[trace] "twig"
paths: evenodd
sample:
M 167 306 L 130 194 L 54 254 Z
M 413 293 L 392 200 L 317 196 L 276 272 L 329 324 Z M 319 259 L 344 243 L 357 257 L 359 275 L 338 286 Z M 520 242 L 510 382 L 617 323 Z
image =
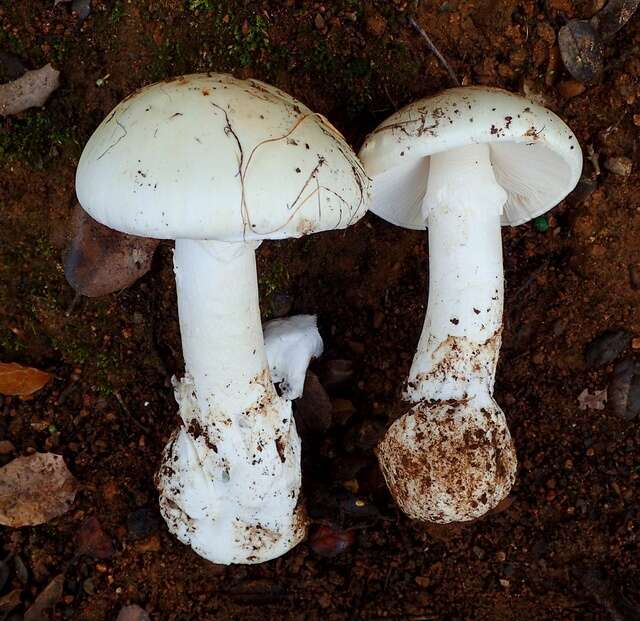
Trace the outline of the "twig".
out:
M 460 86 L 460 84 L 455 73 L 449 63 L 437 48 L 430 38 L 426 33 L 414 19 L 411 15 L 408 20 L 412 26 L 422 37 L 426 42 L 429 48 L 446 70 L 455 86 Z
M 78 303 L 81 299 L 81 295 L 80 293 L 76 293 L 70 305 L 66 311 L 65 313 L 65 317 L 70 317 Z
M 143 430 L 146 434 L 150 434 L 150 430 L 134 417 L 124 402 L 118 391 L 114 391 L 113 393 L 123 410 L 139 428 Z

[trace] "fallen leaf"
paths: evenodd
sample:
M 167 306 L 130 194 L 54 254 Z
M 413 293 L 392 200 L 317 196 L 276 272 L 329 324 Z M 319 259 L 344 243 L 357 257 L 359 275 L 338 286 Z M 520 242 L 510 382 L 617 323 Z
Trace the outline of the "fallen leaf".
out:
M 104 531 L 99 521 L 96 517 L 89 517 L 82 525 L 78 533 L 78 552 L 81 554 L 86 554 L 96 559 L 106 559 L 111 557 L 114 552 L 114 548 L 112 540 Z
M 0 469 L 0 524 L 12 527 L 18 527 L 42 524 L 68 511 L 74 500 L 77 486 L 74 478 L 67 468 L 61 455 L 50 453 L 35 453 L 28 456 L 18 457 Z
M 592 409 L 595 410 L 603 410 L 607 401 L 607 388 L 603 390 L 597 390 L 592 394 L 586 389 L 583 390 L 577 398 L 580 410 Z
M 150 618 L 148 614 L 145 610 L 134 604 L 135 605 L 124 606 L 120 611 L 116 620 L 117 621 L 150 621 Z
M 43 106 L 53 91 L 59 87 L 59 73 L 49 63 L 42 68 L 27 72 L 19 78 L 11 82 L 0 85 L 0 115 L 6 116 L 19 113 L 32 107 L 39 107 Z
M 77 204 L 72 217 L 72 239 L 63 261 L 65 275 L 69 283 L 77 293 L 90 297 L 104 296 L 128 287 L 149 271 L 154 253 L 159 240 L 128 235 L 112 230 L 93 219 Z
M 0 394 L 25 397 L 34 393 L 44 387 L 52 375 L 34 368 L 22 366 L 16 363 L 4 363 L 0 362 Z
M 604 8 L 591 18 L 590 22 L 593 28 L 598 32 L 602 39 L 609 39 L 621 29 L 629 20 L 633 15 L 640 4 L 640 0 L 609 0 Z
M 51 581 L 36 598 L 35 602 L 27 610 L 24 616 L 24 621 L 46 621 L 50 618 L 45 614 L 45 610 L 49 609 L 56 605 L 62 597 L 64 584 L 64 574 L 60 574 Z
M 0 619 L 5 619 L 13 609 L 14 610 L 21 602 L 21 589 L 16 589 L 1 597 L 0 598 Z
M 575 19 L 570 21 L 559 30 L 558 37 L 559 48 L 564 65 L 572 76 L 580 82 L 589 82 L 596 81 L 601 77 L 604 66 L 603 60 L 604 48 L 600 37 L 588 20 L 581 20 Z

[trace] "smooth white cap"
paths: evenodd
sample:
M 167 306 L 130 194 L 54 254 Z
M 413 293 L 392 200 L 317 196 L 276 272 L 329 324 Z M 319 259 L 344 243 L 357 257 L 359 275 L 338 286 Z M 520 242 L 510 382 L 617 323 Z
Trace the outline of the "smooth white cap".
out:
M 576 137 L 566 124 L 554 113 L 523 97 L 500 89 L 487 87 L 464 87 L 447 90 L 433 97 L 413 102 L 388 118 L 368 136 L 359 154 L 367 173 L 373 180 L 372 211 L 389 222 L 406 228 L 426 229 L 426 222 L 422 212 L 422 202 L 425 194 L 431 155 L 472 144 L 490 143 L 490 157 L 497 182 L 506 190 L 508 197 L 503 209 L 502 224 L 516 226 L 544 213 L 561 201 L 577 185 L 582 169 L 582 154 Z
M 365 215 L 371 185 L 358 159 L 340 134 L 327 120 L 280 90 L 256 80 L 239 80 L 224 74 L 196 74 L 183 76 L 144 87 L 121 102 L 98 127 L 84 148 L 76 174 L 76 191 L 82 207 L 98 222 L 122 232 L 146 237 L 242 241 L 296 237 L 315 232 L 346 227 Z

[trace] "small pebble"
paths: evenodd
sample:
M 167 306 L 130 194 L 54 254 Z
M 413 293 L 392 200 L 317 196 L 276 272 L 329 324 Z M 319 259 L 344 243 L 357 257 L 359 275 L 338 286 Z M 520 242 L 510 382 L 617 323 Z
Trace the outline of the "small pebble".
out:
M 326 525 L 322 525 L 312 533 L 309 539 L 309 545 L 316 554 L 326 557 L 334 557 L 346 551 L 355 541 L 355 531 L 351 530 L 342 530 Z
M 6 455 L 11 454 L 15 451 L 15 447 L 10 441 L 6 440 L 2 440 L 1 442 L 0 440 L 0 455 Z
M 576 80 L 567 80 L 559 83 L 557 88 L 560 94 L 563 98 L 568 99 L 578 96 L 584 93 L 587 87 L 582 83 Z
M 588 367 L 592 368 L 596 368 L 612 362 L 626 349 L 630 342 L 631 336 L 626 330 L 620 329 L 611 329 L 603 332 L 591 341 L 585 348 L 585 361 Z

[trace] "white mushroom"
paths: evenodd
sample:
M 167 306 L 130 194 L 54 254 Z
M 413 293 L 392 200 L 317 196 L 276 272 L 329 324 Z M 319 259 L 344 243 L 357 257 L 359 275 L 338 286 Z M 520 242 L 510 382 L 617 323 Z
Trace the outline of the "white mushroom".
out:
M 378 457 L 389 488 L 402 510 L 415 519 L 444 523 L 473 519 L 485 513 L 507 495 L 515 479 L 516 455 L 504 415 L 492 396 L 501 339 L 503 302 L 501 224 L 515 226 L 538 216 L 557 204 L 573 189 L 581 173 L 582 155 L 574 134 L 554 113 L 517 95 L 491 87 L 456 88 L 411 104 L 384 121 L 367 139 L 359 155 L 373 183 L 372 211 L 390 222 L 408 228 L 429 229 L 429 298 L 424 326 L 405 391 L 405 398 L 415 406 L 393 424 L 378 447 Z
M 95 220 L 125 233 L 176 240 L 174 258 L 179 314 L 186 373 L 174 386 L 183 424 L 166 448 L 158 479 L 161 511 L 172 533 L 202 556 L 216 563 L 257 563 L 277 557 L 296 545 L 305 535 L 304 509 L 299 505 L 300 471 L 300 445 L 289 400 L 278 396 L 270 376 L 260 319 L 255 259 L 255 250 L 262 239 L 279 239 L 346 227 L 359 219 L 367 209 L 369 181 L 345 140 L 326 120 L 280 90 L 254 80 L 242 81 L 226 75 L 188 75 L 149 86 L 126 98 L 106 118 L 85 146 L 77 171 L 77 195 L 83 207 Z

